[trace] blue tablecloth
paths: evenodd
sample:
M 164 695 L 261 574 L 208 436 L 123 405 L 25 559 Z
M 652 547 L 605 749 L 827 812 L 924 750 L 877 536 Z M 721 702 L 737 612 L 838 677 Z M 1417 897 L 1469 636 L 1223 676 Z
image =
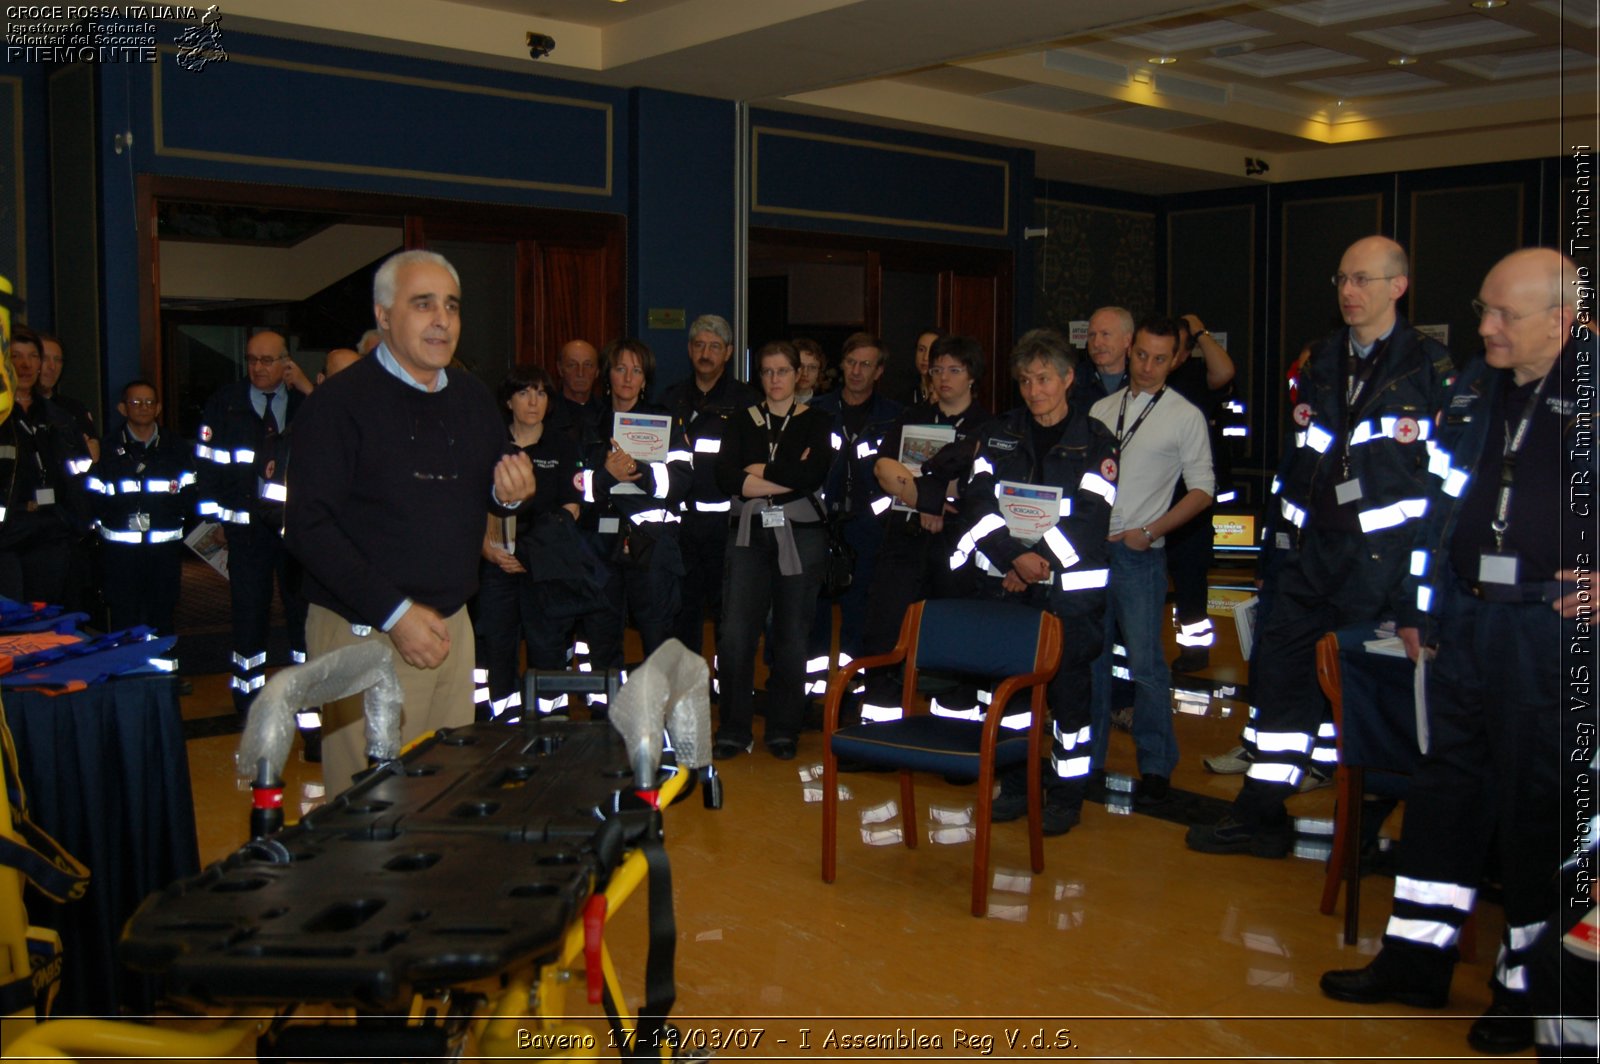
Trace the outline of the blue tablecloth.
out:
M 199 870 L 193 801 L 175 677 L 164 675 L 117 680 L 53 698 L 27 691 L 8 691 L 4 697 L 5 716 L 15 738 L 31 819 L 91 869 L 92 879 L 84 899 L 58 905 L 29 890 L 26 900 L 31 922 L 58 929 L 64 943 L 63 983 L 55 1008 L 56 1016 L 149 1013 L 155 990 L 153 981 L 126 971 L 115 958 L 115 944 L 127 919 L 147 895 Z

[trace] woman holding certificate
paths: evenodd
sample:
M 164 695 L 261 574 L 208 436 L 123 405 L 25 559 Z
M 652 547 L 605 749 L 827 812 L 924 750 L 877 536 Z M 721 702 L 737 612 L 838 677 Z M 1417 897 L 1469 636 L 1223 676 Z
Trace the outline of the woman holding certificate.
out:
M 718 635 L 720 718 L 712 752 L 716 758 L 730 758 L 753 748 L 754 655 L 770 608 L 772 665 L 767 684 L 765 744 L 774 756 L 784 761 L 794 758 L 804 705 L 804 654 L 828 550 L 818 495 L 834 459 L 830 417 L 794 400 L 801 359 L 787 341 L 772 341 L 761 348 L 756 359 L 765 401 L 731 417 L 716 464 L 717 485 L 733 496 L 732 529 L 725 562 L 722 623 Z
M 950 569 L 949 558 L 970 522 L 960 492 L 969 474 L 976 446 L 993 416 L 975 398 L 984 363 L 982 347 L 975 338 L 943 335 L 932 342 L 927 373 L 933 384 L 933 399 L 910 406 L 885 438 L 873 471 L 885 495 L 872 505 L 888 524 L 869 593 L 862 654 L 886 653 L 896 643 L 905 609 L 921 598 L 968 598 L 974 590 L 971 568 Z M 900 685 L 893 675 L 870 675 L 860 710 L 866 720 L 892 720 L 901 717 Z M 933 711 L 967 714 L 977 707 L 975 688 L 934 697 Z
M 609 416 L 599 419 L 601 430 L 610 429 L 609 439 L 589 438 L 584 449 L 586 465 L 582 480 L 585 501 L 593 504 L 584 521 L 609 569 L 602 607 L 582 619 L 594 669 L 621 668 L 625 622 L 629 617 L 638 629 L 646 658 L 666 639 L 679 602 L 679 584 L 685 572 L 678 544 L 679 505 L 690 487 L 693 460 L 680 426 L 666 410 L 641 398 L 656 366 L 653 354 L 644 342 L 632 338 L 613 341 L 602 351 L 601 378 L 609 388 Z
M 979 596 L 1010 599 L 1057 615 L 1063 623 L 1064 641 L 1058 669 L 1047 692 L 1053 727 L 1051 755 L 1044 769 L 1043 831 L 1048 835 L 1064 834 L 1078 823 L 1091 758 L 1090 665 L 1099 654 L 1109 570 L 1107 536 L 1118 476 L 1118 445 L 1110 430 L 1069 404 L 1078 355 L 1055 329 L 1034 329 L 1019 339 L 1010 363 L 1024 403 L 984 431 L 965 494 L 975 523 L 962 537 L 949 563 L 974 565 Z M 1001 792 L 991 808 L 994 821 L 1018 819 L 1027 811 L 1026 770 L 1020 765 L 1001 776 Z

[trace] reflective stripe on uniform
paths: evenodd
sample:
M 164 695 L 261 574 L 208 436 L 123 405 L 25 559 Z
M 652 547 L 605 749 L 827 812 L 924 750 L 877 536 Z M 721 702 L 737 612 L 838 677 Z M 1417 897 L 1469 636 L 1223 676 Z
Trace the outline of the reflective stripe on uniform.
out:
M 1402 499 L 1383 507 L 1374 508 L 1359 513 L 1358 518 L 1363 532 L 1367 533 L 1397 526 L 1407 521 L 1422 517 L 1427 509 L 1427 498 Z
M 720 452 L 720 448 L 721 440 L 717 438 L 698 438 L 694 440 L 693 448 L 695 453 L 704 454 L 716 454 Z
M 732 507 L 731 501 L 710 502 L 696 501 L 694 504 L 694 509 L 699 512 L 730 512 Z
M 1062 590 L 1070 591 L 1100 588 L 1107 586 L 1109 575 L 1109 569 L 1101 568 L 1062 573 L 1059 578 L 1058 585 Z
M 1097 472 L 1088 472 L 1083 475 L 1079 484 L 1079 491 L 1087 490 L 1101 496 L 1108 505 L 1114 505 L 1116 496 L 1116 487 Z
M 1386 929 L 1386 935 L 1439 949 L 1446 949 L 1454 945 L 1459 937 L 1459 928 L 1445 922 L 1420 919 L 1411 919 L 1391 916 Z

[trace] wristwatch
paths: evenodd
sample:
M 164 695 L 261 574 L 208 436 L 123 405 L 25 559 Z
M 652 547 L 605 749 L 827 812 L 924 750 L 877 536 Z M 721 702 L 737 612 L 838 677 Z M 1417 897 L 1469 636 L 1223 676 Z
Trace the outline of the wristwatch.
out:
M 1145 534 L 1149 543 L 1153 544 L 1155 538 L 1157 538 L 1150 530 L 1147 526 L 1141 526 L 1139 530 Z

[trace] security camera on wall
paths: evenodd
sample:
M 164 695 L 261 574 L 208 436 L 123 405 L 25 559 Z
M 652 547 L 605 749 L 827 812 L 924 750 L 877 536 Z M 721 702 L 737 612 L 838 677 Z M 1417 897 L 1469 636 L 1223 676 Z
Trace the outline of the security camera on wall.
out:
M 528 46 L 530 58 L 536 60 L 542 59 L 553 51 L 556 43 L 552 36 L 529 31 L 526 36 L 526 42 Z

